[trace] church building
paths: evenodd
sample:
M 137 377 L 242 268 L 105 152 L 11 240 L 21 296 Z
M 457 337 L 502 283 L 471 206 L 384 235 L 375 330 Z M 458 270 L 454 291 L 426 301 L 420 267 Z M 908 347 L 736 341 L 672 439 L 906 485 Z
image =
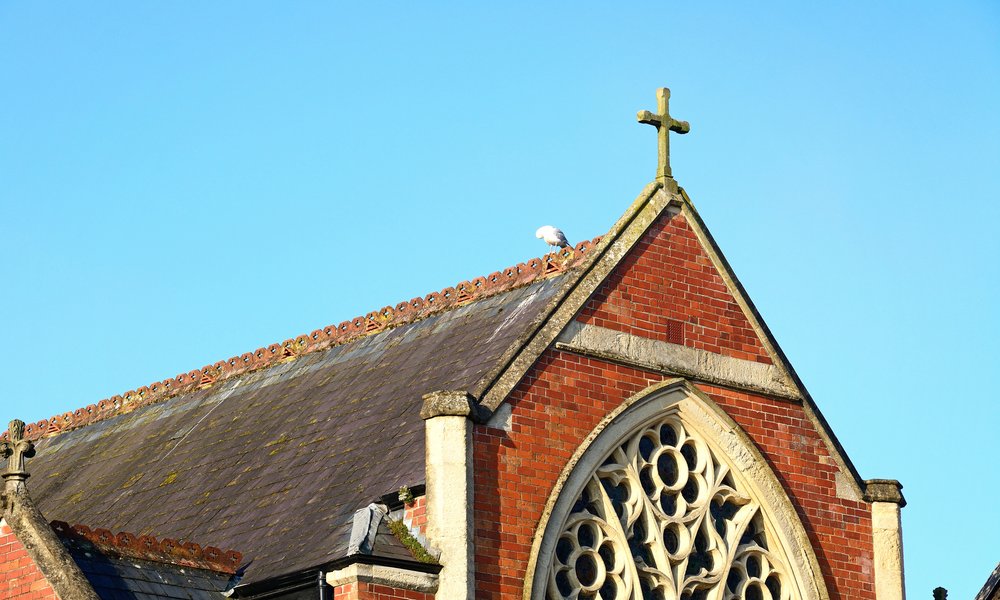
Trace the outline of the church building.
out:
M 689 132 L 689 125 L 668 114 L 669 90 L 660 89 L 657 112 L 641 111 L 637 118 L 658 131 L 659 157 L 656 177 L 601 237 L 327 327 L 30 424 L 13 421 L 0 442 L 4 463 L 0 523 L 0 600 L 316 599 L 321 600 L 902 600 L 904 596 L 900 510 L 905 504 L 898 481 L 861 477 L 742 287 L 686 192 L 674 181 L 669 164 L 669 134 Z

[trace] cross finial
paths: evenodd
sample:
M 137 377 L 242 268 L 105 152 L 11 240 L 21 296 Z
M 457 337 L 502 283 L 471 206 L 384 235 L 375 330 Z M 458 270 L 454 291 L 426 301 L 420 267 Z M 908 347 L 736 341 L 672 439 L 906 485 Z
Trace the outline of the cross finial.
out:
M 14 420 L 9 423 L 9 439 L 0 443 L 0 457 L 7 459 L 7 468 L 0 475 L 5 481 L 5 488 L 7 492 L 12 492 L 23 486 L 24 482 L 29 475 L 25 469 L 25 458 L 29 458 L 34 455 L 34 443 L 24 439 L 25 423 L 19 420 Z
M 690 130 L 689 122 L 673 119 L 669 113 L 669 102 L 670 92 L 668 88 L 659 88 L 657 92 L 658 104 L 658 113 L 656 114 L 644 110 L 637 113 L 637 118 L 640 123 L 654 125 L 658 131 L 658 163 L 656 179 L 662 184 L 676 189 L 676 185 L 673 181 L 669 158 L 669 132 L 673 131 L 680 134 L 687 134 Z

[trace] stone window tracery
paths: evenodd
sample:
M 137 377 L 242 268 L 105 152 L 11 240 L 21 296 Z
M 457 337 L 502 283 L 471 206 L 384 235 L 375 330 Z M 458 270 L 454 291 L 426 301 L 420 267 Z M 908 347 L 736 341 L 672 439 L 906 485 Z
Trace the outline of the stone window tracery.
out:
M 740 487 L 729 467 L 694 430 L 687 428 L 675 412 L 648 422 L 624 438 L 593 472 L 574 502 L 551 555 L 545 587 L 546 599 L 601 600 L 799 600 L 772 534 L 767 529 L 760 505 Z

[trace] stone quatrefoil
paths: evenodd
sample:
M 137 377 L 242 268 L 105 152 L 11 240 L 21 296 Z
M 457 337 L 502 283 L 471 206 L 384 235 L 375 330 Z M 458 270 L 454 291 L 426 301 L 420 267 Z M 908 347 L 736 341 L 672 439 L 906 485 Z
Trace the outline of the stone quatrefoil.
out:
M 574 505 L 555 547 L 549 570 L 546 596 L 547 600 L 798 600 L 785 570 L 773 549 L 758 503 L 739 489 L 726 464 L 714 455 L 707 443 L 672 415 L 647 424 L 616 447 L 591 476 Z

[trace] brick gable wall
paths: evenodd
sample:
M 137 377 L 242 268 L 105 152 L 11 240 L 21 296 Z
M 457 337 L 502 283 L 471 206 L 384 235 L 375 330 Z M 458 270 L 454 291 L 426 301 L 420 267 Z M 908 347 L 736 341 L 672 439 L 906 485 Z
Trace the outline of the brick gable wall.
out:
M 648 338 L 675 343 L 736 358 L 771 364 L 771 360 L 755 332 L 682 214 L 674 215 L 664 214 L 656 220 L 638 243 L 586 304 L 578 318 L 581 322 L 617 330 Z M 680 330 L 675 332 L 672 327 L 680 325 Z
M 58 600 L 58 597 L 37 566 L 30 557 L 24 545 L 4 522 L 0 529 L 0 600 Z
M 661 375 L 549 349 L 509 397 L 512 408 L 510 432 L 478 424 L 474 430 L 475 515 L 477 599 L 520 599 L 532 540 L 544 505 L 562 468 L 599 421 L 628 397 L 665 378 Z M 874 599 L 870 510 L 867 504 L 837 498 L 833 461 L 801 406 L 760 396 L 705 386 L 701 387 L 748 433 L 778 476 L 799 515 L 817 555 L 831 599 Z

